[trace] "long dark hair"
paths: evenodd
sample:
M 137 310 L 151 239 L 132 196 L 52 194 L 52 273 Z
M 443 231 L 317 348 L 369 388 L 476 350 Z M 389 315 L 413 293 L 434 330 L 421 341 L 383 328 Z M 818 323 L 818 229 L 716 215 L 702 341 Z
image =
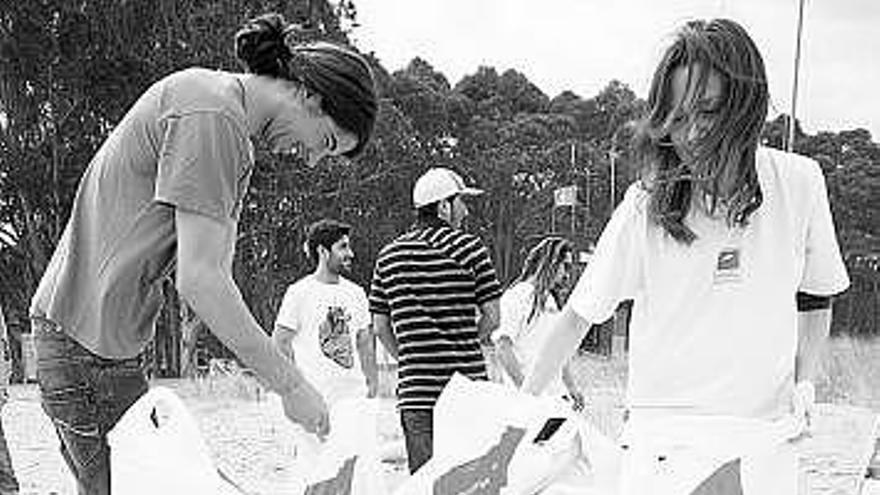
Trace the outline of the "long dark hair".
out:
M 547 298 L 552 295 L 553 282 L 559 267 L 564 261 L 567 255 L 573 254 L 573 243 L 561 237 L 552 236 L 543 239 L 530 250 L 524 262 L 520 273 L 515 282 L 523 282 L 533 278 L 535 288 L 527 322 L 531 322 L 545 310 Z
M 697 237 L 684 222 L 696 198 L 710 216 L 715 215 L 721 205 L 725 207 L 727 223 L 732 226 L 744 226 L 763 201 L 754 162 L 761 129 L 766 119 L 768 107 L 768 88 L 763 60 L 756 45 L 742 26 L 728 18 L 709 21 L 699 20 L 688 22 L 679 30 L 672 45 L 667 49 L 654 74 L 648 98 L 647 115 L 640 124 L 634 138 L 634 147 L 640 160 L 642 182 L 649 192 L 649 214 L 652 222 L 659 225 L 676 240 L 688 244 Z M 672 146 L 670 134 L 679 124 L 677 116 L 694 111 L 698 98 L 683 99 L 679 102 L 672 101 L 671 88 L 673 74 L 677 68 L 702 68 L 688 71 L 688 94 L 703 95 L 711 72 L 718 74 L 722 83 L 722 98 L 709 128 L 695 140 L 692 151 L 684 161 Z
M 298 43 L 294 41 L 298 25 L 286 23 L 280 14 L 267 14 L 247 21 L 235 36 L 235 50 L 237 58 L 243 62 L 249 72 L 260 75 L 287 79 L 301 83 L 309 90 L 321 95 L 321 108 L 339 126 L 357 136 L 358 144 L 344 155 L 351 158 L 360 154 L 371 136 L 377 114 L 377 102 L 373 73 L 365 59 L 349 47 L 327 42 Z

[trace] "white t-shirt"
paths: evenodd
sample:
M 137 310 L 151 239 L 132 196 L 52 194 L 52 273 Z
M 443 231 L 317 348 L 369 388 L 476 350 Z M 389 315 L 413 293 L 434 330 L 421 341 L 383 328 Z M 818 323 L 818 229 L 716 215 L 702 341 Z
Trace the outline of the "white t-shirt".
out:
M 628 403 L 633 413 L 646 412 L 693 414 L 720 414 L 772 419 L 788 412 L 797 343 L 796 291 L 803 291 L 818 295 L 832 295 L 847 289 L 849 281 L 837 243 L 822 172 L 817 163 L 807 158 L 759 147 L 756 166 L 764 201 L 744 229 L 729 229 L 724 220 L 713 220 L 692 212 L 686 221 L 698 237 L 689 247 L 674 240 L 659 227 L 649 223 L 647 216 L 647 193 L 637 184 L 632 185 L 602 234 L 594 256 L 569 299 L 570 307 L 589 322 L 602 321 L 609 317 L 620 300 L 634 299 L 630 336 Z
M 545 305 L 544 311 L 529 321 L 535 289 L 534 283 L 523 281 L 510 286 L 503 294 L 500 300 L 500 324 L 493 334 L 493 340 L 497 343 L 504 336 L 508 337 L 513 344 L 514 353 L 522 367 L 523 373 L 526 377 L 533 366 L 539 351 L 559 311 L 555 301 L 552 296 L 548 296 Z M 558 373 L 549 383 L 541 394 L 559 397 L 567 392 L 561 380 L 561 373 Z M 506 383 L 514 384 L 503 368 L 502 373 Z
M 367 296 L 361 287 L 340 276 L 338 283 L 325 283 L 317 280 L 314 275 L 309 275 L 294 283 L 287 289 L 277 316 L 276 325 L 281 325 L 295 331 L 292 343 L 295 361 L 307 378 L 331 405 L 341 398 L 366 396 L 366 383 L 356 345 L 356 333 L 370 324 Z

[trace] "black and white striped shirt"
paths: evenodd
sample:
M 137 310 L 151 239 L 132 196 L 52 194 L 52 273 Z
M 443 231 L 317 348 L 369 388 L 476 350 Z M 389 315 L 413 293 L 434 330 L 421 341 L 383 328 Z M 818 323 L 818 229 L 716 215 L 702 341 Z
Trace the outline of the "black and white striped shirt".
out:
M 481 350 L 476 323 L 478 306 L 501 296 L 501 290 L 488 251 L 477 237 L 443 225 L 422 225 L 396 239 L 381 250 L 375 266 L 370 295 L 370 309 L 372 313 L 389 315 L 398 346 L 398 408 L 403 409 L 432 409 L 442 389 L 456 371 L 472 379 L 487 379 L 486 363 Z

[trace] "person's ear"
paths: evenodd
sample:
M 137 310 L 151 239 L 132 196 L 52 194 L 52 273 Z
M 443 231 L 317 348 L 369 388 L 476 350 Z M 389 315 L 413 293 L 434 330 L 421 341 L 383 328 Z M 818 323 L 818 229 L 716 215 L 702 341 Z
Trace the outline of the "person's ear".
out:
M 441 200 L 438 204 L 438 214 L 440 217 L 445 219 L 450 217 L 452 208 L 452 203 L 449 198 Z
M 319 261 L 326 258 L 329 254 L 329 252 L 327 248 L 322 245 L 319 244 L 316 248 L 317 257 Z
M 305 108 L 310 115 L 316 115 L 322 112 L 322 108 L 321 105 L 322 101 L 322 97 L 320 94 L 304 89 L 303 92 L 303 103 Z

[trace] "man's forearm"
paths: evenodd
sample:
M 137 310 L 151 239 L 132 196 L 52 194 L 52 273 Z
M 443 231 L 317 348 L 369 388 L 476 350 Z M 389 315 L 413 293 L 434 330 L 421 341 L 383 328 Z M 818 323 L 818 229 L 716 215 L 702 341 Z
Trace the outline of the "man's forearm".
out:
M 376 314 L 373 319 L 373 328 L 379 340 L 391 356 L 396 360 L 398 359 L 398 344 L 392 330 L 388 316 Z
M 374 383 L 378 378 L 378 366 L 376 356 L 376 338 L 370 327 L 366 327 L 357 331 L 356 341 L 363 372 L 368 383 Z
M 798 343 L 795 364 L 795 381 L 815 381 L 819 372 L 825 346 L 830 333 L 831 319 L 831 308 L 826 308 L 807 311 L 798 312 Z
M 265 381 L 268 388 L 280 394 L 286 394 L 300 386 L 304 379 L 300 371 L 284 357 L 276 344 L 266 335 L 248 310 L 238 289 L 231 277 L 218 270 L 203 269 L 198 271 L 198 275 L 183 277 L 178 282 L 180 293 L 202 320 L 221 342 L 237 355 L 244 365 L 255 371 L 257 375 Z
M 296 363 L 295 352 L 293 346 L 293 342 L 295 331 L 282 325 L 276 324 L 276 325 L 271 338 L 283 356 L 291 362 Z

